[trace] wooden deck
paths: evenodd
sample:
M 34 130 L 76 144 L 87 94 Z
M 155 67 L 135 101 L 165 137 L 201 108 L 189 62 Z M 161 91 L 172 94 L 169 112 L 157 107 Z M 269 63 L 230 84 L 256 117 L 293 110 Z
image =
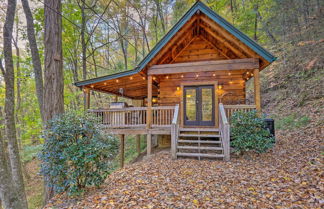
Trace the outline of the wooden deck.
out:
M 173 159 L 185 156 L 202 158 L 207 157 L 218 158 L 222 158 L 227 161 L 230 160 L 230 123 L 229 119 L 234 112 L 239 111 L 245 112 L 255 110 L 257 105 L 223 105 L 221 102 L 218 106 L 219 109 L 218 114 L 219 120 L 218 128 L 205 128 L 182 127 L 180 114 L 179 105 L 173 106 L 164 106 L 152 107 L 152 109 L 145 107 L 134 107 L 118 109 L 105 109 L 89 110 L 88 112 L 94 115 L 98 122 L 104 130 L 111 134 L 120 135 L 122 145 L 124 142 L 125 135 L 147 135 L 147 155 L 151 155 L 152 145 L 152 135 L 171 135 L 171 154 Z M 210 150 L 219 151 L 222 153 L 212 153 L 214 154 L 201 153 L 202 150 Z M 209 146 L 213 146 L 213 144 L 220 144 L 216 147 L 202 147 L 199 145 L 205 143 L 209 144 Z M 188 146 L 181 145 L 181 143 L 189 143 L 199 144 L 188 148 Z M 193 152 L 181 152 L 185 148 Z M 124 145 L 120 147 L 123 154 Z M 210 131 L 215 132 L 210 136 Z M 148 127 L 148 121 L 151 121 L 150 125 Z M 121 165 L 123 165 L 123 160 L 121 160 Z M 182 139 L 188 137 L 190 139 Z

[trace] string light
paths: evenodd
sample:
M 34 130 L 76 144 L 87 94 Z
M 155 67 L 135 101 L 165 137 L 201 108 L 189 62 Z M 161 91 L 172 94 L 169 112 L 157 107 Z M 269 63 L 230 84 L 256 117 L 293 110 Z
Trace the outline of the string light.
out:
M 166 76 L 166 79 L 169 79 L 169 76 Z
M 104 81 L 104 85 L 107 85 L 106 81 L 105 83 Z
M 197 75 L 194 77 L 198 78 L 199 76 L 199 74 L 195 74 Z
M 143 77 L 141 78 L 144 80 L 147 78 Z
M 230 76 L 231 74 L 229 71 L 228 75 Z
M 156 77 L 153 77 L 153 80 L 156 80 Z
M 249 72 L 245 73 L 248 75 L 251 73 Z
M 213 76 L 215 77 L 216 75 L 214 72 Z
M 133 80 L 133 77 L 131 75 L 130 80 Z
M 94 85 L 91 85 L 91 88 L 94 88 Z
M 119 83 L 119 80 L 117 78 L 116 83 Z
M 181 77 L 182 78 L 185 76 L 182 74 Z

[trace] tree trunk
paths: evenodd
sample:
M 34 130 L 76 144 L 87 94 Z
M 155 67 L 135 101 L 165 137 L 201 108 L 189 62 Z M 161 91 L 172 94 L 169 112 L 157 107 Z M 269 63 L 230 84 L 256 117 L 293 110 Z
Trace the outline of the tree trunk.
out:
M 14 69 L 12 53 L 12 44 L 11 46 L 14 21 L 16 6 L 16 0 L 8 0 L 8 4 L 5 23 L 3 33 L 3 44 L 5 63 L 5 86 L 6 84 L 5 93 L 5 117 L 6 137 L 8 141 L 8 146 L 11 169 L 12 180 L 14 186 L 8 189 L 12 190 L 16 190 L 17 194 L 17 199 L 12 201 L 19 207 L 16 208 L 27 208 L 27 202 L 25 193 L 23 177 L 22 172 L 19 152 L 16 133 L 15 114 L 15 110 L 14 75 Z M 6 172 L 4 165 L 1 165 L 3 172 L 4 176 Z M 5 198 L 3 196 L 3 201 L 6 202 Z
M 26 17 L 27 27 L 27 34 L 29 42 L 32 58 L 33 65 L 35 76 L 36 92 L 41 115 L 44 122 L 44 106 L 43 97 L 44 93 L 43 86 L 43 76 L 41 63 L 39 53 L 35 36 L 34 23 L 32 13 L 29 6 L 28 0 L 21 0 L 24 11 Z
M 45 18 L 45 33 L 44 38 L 45 56 L 44 67 L 45 65 L 44 78 L 44 120 L 45 122 L 52 119 L 53 117 L 63 113 L 64 111 L 64 82 L 63 71 L 62 42 L 62 19 L 60 15 L 61 13 L 61 0 L 45 0 L 45 8 L 44 12 Z M 45 190 L 45 202 L 48 202 L 49 199 L 53 197 L 54 193 L 52 188 L 46 185 Z
M 86 21 L 85 10 L 85 3 L 86 2 L 82 1 L 81 10 L 81 18 L 82 16 L 81 22 L 82 20 L 81 29 L 81 36 L 82 54 L 82 64 L 83 76 L 83 80 L 86 80 L 87 76 L 87 69 L 86 60 L 87 62 L 86 52 L 87 48 L 85 40 Z

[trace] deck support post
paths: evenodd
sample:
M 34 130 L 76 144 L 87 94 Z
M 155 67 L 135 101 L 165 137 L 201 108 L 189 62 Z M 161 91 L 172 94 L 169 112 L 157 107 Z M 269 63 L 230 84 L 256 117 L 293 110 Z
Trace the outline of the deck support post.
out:
M 140 143 L 141 139 L 141 135 L 136 135 L 136 146 L 138 155 L 140 155 L 141 151 Z
M 125 155 L 124 157 L 125 142 L 125 136 L 124 134 L 120 134 L 120 167 L 123 168 L 124 166 L 124 159 Z
M 83 89 L 84 95 L 84 111 L 88 111 L 86 110 L 90 109 L 90 89 L 86 88 Z
M 118 102 L 118 96 L 116 94 L 114 97 L 114 102 Z
M 148 132 L 147 135 L 147 156 L 150 156 L 152 151 L 152 134 Z
M 260 76 L 259 69 L 254 69 L 253 73 L 254 75 L 254 98 L 257 112 L 260 114 L 261 112 L 261 99 L 260 80 Z
M 148 94 L 147 99 L 147 122 L 146 120 L 147 125 L 147 129 L 150 129 L 151 128 L 152 114 L 152 76 L 148 76 L 147 83 L 148 81 L 147 86 L 147 96 Z
M 147 134 L 147 155 L 149 155 L 151 154 L 152 144 L 152 136 L 149 130 L 151 128 L 152 114 L 152 76 L 148 76 L 147 83 L 147 118 L 146 122 Z

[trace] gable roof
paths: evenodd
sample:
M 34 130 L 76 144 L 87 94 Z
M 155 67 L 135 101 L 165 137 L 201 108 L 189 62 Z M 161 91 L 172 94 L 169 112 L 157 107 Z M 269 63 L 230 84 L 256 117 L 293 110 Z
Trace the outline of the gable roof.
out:
M 214 21 L 235 37 L 246 45 L 250 48 L 261 57 L 270 63 L 271 63 L 277 59 L 265 49 L 258 44 L 253 40 L 236 28 L 231 24 L 223 18 L 217 14 L 211 9 L 203 3 L 201 1 L 197 1 L 185 14 L 168 32 L 154 47 L 138 65 L 134 69 L 126 71 L 119 73 L 108 75 L 87 80 L 74 83 L 78 87 L 98 82 L 119 78 L 121 77 L 133 75 L 142 71 L 145 67 L 159 52 L 174 36 L 185 24 L 189 19 L 199 11 L 201 12 Z

